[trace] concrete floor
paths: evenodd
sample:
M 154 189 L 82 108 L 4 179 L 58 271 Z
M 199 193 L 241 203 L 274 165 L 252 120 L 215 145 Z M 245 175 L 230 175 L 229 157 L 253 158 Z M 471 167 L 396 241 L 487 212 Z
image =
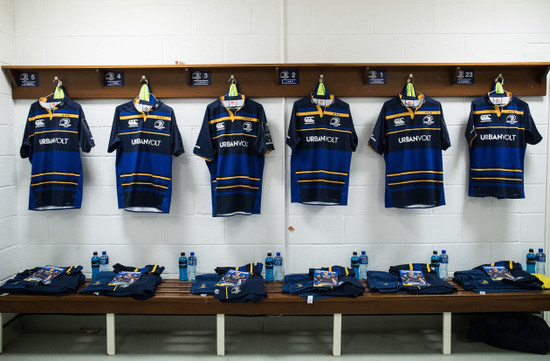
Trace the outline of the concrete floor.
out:
M 116 356 L 107 356 L 105 342 L 105 316 L 83 316 L 21 315 L 9 323 L 4 330 L 4 353 L 0 356 L 0 360 L 44 361 L 49 360 L 183 360 L 337 360 L 496 360 L 550 360 L 549 356 L 536 355 L 498 349 L 481 343 L 471 343 L 465 339 L 465 333 L 471 318 L 479 316 L 463 315 L 453 315 L 452 355 L 445 356 L 441 354 L 441 317 L 436 315 L 400 316 L 343 316 L 342 357 L 332 357 L 332 318 L 324 316 L 226 317 L 226 356 L 216 356 L 215 316 L 116 316 Z

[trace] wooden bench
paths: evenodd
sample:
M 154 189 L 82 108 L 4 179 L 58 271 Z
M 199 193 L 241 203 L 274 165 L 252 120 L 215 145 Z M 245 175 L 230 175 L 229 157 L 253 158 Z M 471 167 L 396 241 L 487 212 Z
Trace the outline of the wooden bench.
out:
M 225 303 L 211 297 L 189 294 L 191 283 L 171 279 L 165 279 L 158 288 L 156 296 L 146 301 L 137 301 L 127 297 L 113 297 L 78 294 L 64 297 L 44 296 L 8 295 L 0 298 L 0 323 L 4 313 L 45 314 L 106 314 L 107 355 L 115 355 L 115 314 L 156 315 L 216 315 L 217 355 L 225 355 L 225 315 L 333 315 L 333 356 L 339 356 L 341 352 L 342 315 L 419 314 L 442 314 L 443 329 L 442 348 L 443 354 L 451 354 L 451 329 L 452 313 L 515 312 L 541 312 L 550 310 L 550 290 L 539 292 L 503 293 L 481 295 L 459 289 L 458 293 L 447 295 L 421 295 L 366 293 L 359 298 L 330 298 L 319 300 L 309 304 L 301 297 L 280 293 L 282 284 L 277 282 L 266 283 L 268 298 L 260 303 Z M 3 341 L 2 334 L 4 328 L 0 326 L 0 354 Z M 548 311 L 544 315 L 548 323 Z

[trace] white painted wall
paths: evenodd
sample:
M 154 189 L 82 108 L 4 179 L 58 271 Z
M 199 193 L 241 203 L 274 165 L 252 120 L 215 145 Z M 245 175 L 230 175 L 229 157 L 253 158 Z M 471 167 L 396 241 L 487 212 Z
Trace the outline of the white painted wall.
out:
M 3 73 L 0 78 L 0 207 L 0 280 L 7 278 L 18 268 L 18 241 L 16 232 L 17 216 L 16 165 L 17 143 L 14 139 L 14 103 L 11 98 L 11 87 L 8 79 Z M 13 0 L 0 0 L 0 65 L 5 65 L 13 63 L 14 59 L 14 13 Z
M 176 274 L 179 250 L 198 252 L 200 273 L 211 271 L 217 265 L 233 265 L 263 260 L 266 250 L 285 250 L 287 272 L 301 272 L 312 266 L 348 264 L 352 249 L 367 250 L 373 268 L 384 271 L 390 264 L 427 261 L 433 249 L 447 249 L 451 259 L 450 270 L 466 269 L 488 261 L 503 259 L 523 260 L 528 247 L 542 247 L 544 240 L 548 108 L 548 97 L 526 97 L 537 125 L 545 139 L 538 145 L 528 147 L 526 163 L 526 200 L 509 200 L 467 198 L 467 148 L 463 135 L 471 98 L 441 98 L 453 146 L 444 153 L 446 206 L 428 210 L 386 210 L 383 205 L 384 161 L 366 146 L 384 98 L 348 98 L 361 142 L 352 160 L 350 198 L 348 207 L 316 207 L 285 203 L 285 182 L 283 178 L 290 153 L 284 144 L 286 126 L 294 99 L 287 99 L 284 108 L 280 99 L 256 99 L 264 105 L 277 148 L 266 160 L 262 215 L 249 217 L 211 218 L 208 172 L 203 160 L 191 154 L 206 107 L 212 99 L 165 99 L 175 110 L 187 153 L 174 160 L 174 191 L 170 215 L 133 214 L 116 209 L 114 156 L 105 153 L 115 106 L 128 100 L 80 100 L 97 143 L 91 153 L 84 156 L 85 190 L 82 210 L 31 212 L 26 209 L 30 167 L 28 161 L 17 158 L 17 170 L 0 176 L 0 199 L 17 200 L 17 209 L 2 205 L 0 226 L 11 229 L 14 214 L 18 214 L 17 240 L 21 243 L 19 269 L 47 263 L 83 264 L 88 272 L 92 250 L 108 250 L 112 261 L 138 265 L 155 262 L 165 265 L 169 274 Z M 15 64 L 58 65 L 87 64 L 169 64 L 179 59 L 188 63 L 245 63 L 280 62 L 283 49 L 289 62 L 499 62 L 550 61 L 550 1 L 454 1 L 416 0 L 413 7 L 409 1 L 379 1 L 305 0 L 284 2 L 286 28 L 281 30 L 281 0 L 223 0 L 181 1 L 172 0 L 74 1 L 63 0 L 19 1 L 15 1 Z M 30 101 L 17 100 L 14 109 L 14 123 L 2 120 L 0 160 L 13 168 L 13 156 L 19 146 Z M 9 107 L 9 87 L 3 83 L 0 100 Z M 6 259 L 9 249 L 0 252 L 0 262 Z M 0 34 L 10 34 L 3 20 Z M 15 124 L 15 141 L 8 135 Z M 17 199 L 11 189 L 17 181 Z M 3 1 L 3 8 L 9 8 L 12 1 Z M 291 233 L 286 228 L 291 224 L 296 230 Z

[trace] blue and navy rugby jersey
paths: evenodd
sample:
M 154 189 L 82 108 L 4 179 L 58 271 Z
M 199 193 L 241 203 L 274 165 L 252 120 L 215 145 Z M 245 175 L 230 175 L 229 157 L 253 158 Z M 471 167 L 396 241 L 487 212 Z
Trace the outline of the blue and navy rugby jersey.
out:
M 29 158 L 32 166 L 29 199 L 29 210 L 50 210 L 74 208 L 80 208 L 82 199 L 82 166 L 80 154 L 80 149 L 84 152 L 89 152 L 95 144 L 87 123 L 81 106 L 77 103 L 66 97 L 60 100 L 41 98 L 31 105 L 27 120 L 20 153 L 22 158 Z
M 386 165 L 385 202 L 385 207 L 408 208 L 427 208 L 445 205 L 443 177 L 442 150 L 446 150 L 451 144 L 445 123 L 441 103 L 420 93 L 417 98 L 406 97 L 403 93 L 385 102 L 379 116 L 372 135 L 369 141 L 369 146 L 376 152 L 384 155 Z
M 472 101 L 470 115 L 465 135 L 469 144 L 470 164 L 470 175 L 468 195 L 474 197 L 483 197 L 492 196 L 500 199 L 509 198 L 524 198 L 524 161 L 526 145 L 539 143 L 542 139 L 531 116 L 528 104 L 509 93 L 503 94 L 496 102 L 503 104 L 499 106 L 493 103 L 489 93 Z
M 260 213 L 262 180 L 264 164 L 264 156 L 274 149 L 262 104 L 242 96 L 237 100 L 226 100 L 222 97 L 207 106 L 201 130 L 194 149 L 195 154 L 205 159 L 211 176 L 212 216 L 232 216 L 237 214 L 248 215 Z M 224 100 L 229 107 L 230 102 L 240 102 L 241 106 L 233 110 L 224 106 Z
M 145 212 L 156 212 L 169 213 L 172 185 L 172 155 L 179 156 L 184 152 L 181 136 L 178 129 L 173 109 L 151 96 L 151 101 L 147 102 L 137 99 L 118 106 L 115 111 L 108 152 L 116 151 L 116 164 L 118 207 L 128 211 Z
M 347 205 L 349 174 L 352 152 L 356 150 L 358 140 L 354 127 L 349 105 L 343 101 L 331 95 L 328 99 L 319 99 L 309 95 L 294 103 L 286 143 L 292 148 L 291 165 L 291 201 L 316 205 Z

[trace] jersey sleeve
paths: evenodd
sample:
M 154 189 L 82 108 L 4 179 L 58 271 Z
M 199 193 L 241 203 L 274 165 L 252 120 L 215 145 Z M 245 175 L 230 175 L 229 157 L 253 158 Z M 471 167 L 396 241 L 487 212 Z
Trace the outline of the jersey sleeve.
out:
M 358 143 L 358 138 L 354 125 L 351 113 L 351 110 L 349 113 L 350 129 L 352 133 L 351 137 L 350 138 L 350 146 L 352 151 L 356 151 Z
M 184 153 L 184 150 L 182 138 L 177 125 L 176 120 L 175 114 L 172 110 L 171 117 L 171 147 L 172 155 L 177 156 L 178 156 Z
M 385 150 L 385 142 L 386 124 L 385 120 L 386 108 L 385 104 L 382 108 L 376 123 L 372 134 L 369 140 L 369 147 L 379 154 L 383 154 Z
M 527 143 L 533 145 L 538 143 L 542 140 L 542 136 L 541 135 L 538 131 L 535 124 L 530 112 L 529 106 L 527 104 L 525 111 L 524 110 L 525 130 L 525 138 Z
M 121 141 L 119 134 L 119 120 L 120 112 L 119 108 L 116 108 L 114 116 L 112 128 L 109 142 L 108 147 L 108 152 L 110 153 L 117 149 L 118 148 Z
M 212 161 L 216 156 L 216 151 L 212 143 L 211 133 L 210 128 L 209 120 L 210 120 L 209 112 L 209 108 L 207 108 L 205 114 L 202 125 L 196 144 L 194 148 L 193 153 L 208 161 Z
M 263 107 L 259 110 L 258 119 L 259 124 L 258 129 L 258 135 L 255 141 L 255 148 L 258 153 L 262 155 L 265 155 L 274 150 L 272 138 Z
M 440 106 L 441 116 L 441 149 L 444 150 L 448 149 L 451 145 L 450 137 L 446 125 L 443 112 L 443 110 Z
M 301 139 L 302 138 L 298 135 L 297 128 L 297 122 L 296 115 L 297 109 L 296 104 L 294 104 L 291 115 L 291 119 L 290 119 L 286 142 L 286 143 L 291 149 L 295 149 L 298 144 L 300 143 Z
M 474 115 L 474 108 L 472 103 L 468 121 L 465 132 L 465 136 L 468 143 L 471 148 L 472 145 L 474 140 L 477 136 L 477 133 L 475 127 L 473 113 Z
M 22 158 L 27 158 L 32 156 L 32 143 L 30 138 L 33 133 L 34 135 L 34 122 L 29 120 L 32 111 L 32 107 L 29 112 L 29 116 L 27 117 L 22 143 L 20 150 L 20 154 Z
M 80 148 L 83 152 L 88 153 L 92 150 L 90 149 L 95 146 L 95 143 L 89 127 L 86 120 L 84 113 L 81 107 L 79 109 L 80 126 L 79 141 Z

